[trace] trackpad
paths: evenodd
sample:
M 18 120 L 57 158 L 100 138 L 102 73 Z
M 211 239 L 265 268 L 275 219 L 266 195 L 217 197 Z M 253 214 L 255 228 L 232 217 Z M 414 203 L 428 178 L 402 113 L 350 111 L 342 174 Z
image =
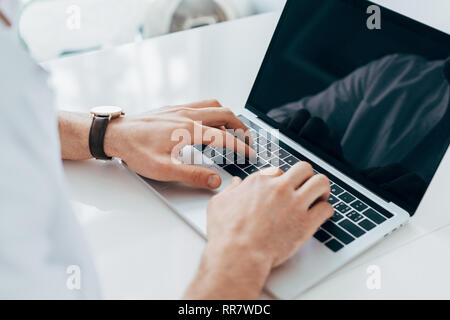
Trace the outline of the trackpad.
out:
M 192 159 L 201 166 L 209 168 L 217 172 L 222 177 L 222 184 L 220 188 L 216 190 L 207 190 L 193 187 L 183 183 L 167 183 L 155 181 L 144 178 L 145 182 L 161 195 L 164 201 L 179 215 L 206 238 L 206 211 L 207 205 L 213 195 L 219 192 L 229 184 L 232 178 L 232 176 L 217 166 L 209 159 L 203 156 L 201 152 L 191 147 L 184 148 L 180 159 L 185 163 L 191 164 Z

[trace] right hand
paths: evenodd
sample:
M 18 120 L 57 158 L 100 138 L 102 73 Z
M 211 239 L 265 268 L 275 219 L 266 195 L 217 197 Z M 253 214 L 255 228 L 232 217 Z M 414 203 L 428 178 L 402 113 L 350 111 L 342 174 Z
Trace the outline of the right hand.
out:
M 323 174 L 314 175 L 311 164 L 301 161 L 284 174 L 279 168 L 270 168 L 252 175 L 243 181 L 235 177 L 232 182 L 225 190 L 214 197 L 208 205 L 208 246 L 235 248 L 236 252 L 246 255 L 249 251 L 260 255 L 271 268 L 278 266 L 291 257 L 318 229 L 323 223 L 333 215 L 334 209 L 327 201 L 330 194 L 330 186 L 329 179 Z
M 260 293 L 271 269 L 281 264 L 291 257 L 316 231 L 325 221 L 333 215 L 333 207 L 327 202 L 330 192 L 329 179 L 323 175 L 315 175 L 310 164 L 302 162 L 295 165 L 286 174 L 277 168 L 270 168 L 252 175 L 243 181 L 235 177 L 230 185 L 210 201 L 207 212 L 208 216 L 208 243 L 198 273 L 185 295 L 186 299 L 256 299 Z

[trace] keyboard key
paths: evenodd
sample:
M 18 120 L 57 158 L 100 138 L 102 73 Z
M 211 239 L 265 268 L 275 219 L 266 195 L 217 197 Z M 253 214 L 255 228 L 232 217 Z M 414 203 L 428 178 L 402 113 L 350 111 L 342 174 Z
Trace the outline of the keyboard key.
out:
M 334 211 L 334 215 L 330 218 L 332 221 L 337 222 L 344 218 L 345 217 L 336 211 Z
M 260 153 L 266 151 L 268 150 L 264 147 L 266 146 L 265 144 L 263 145 L 256 143 L 254 146 L 255 151 L 257 151 L 257 153 Z
M 231 150 L 227 149 L 224 149 L 222 155 L 229 163 L 230 164 L 234 163 L 235 159 L 235 152 Z
M 267 145 L 268 141 L 267 136 L 264 136 L 266 135 L 260 133 L 258 136 L 257 141 L 258 144 L 262 146 L 263 146 Z
M 270 161 L 272 164 L 280 167 L 286 164 L 288 164 L 283 160 L 282 160 L 279 158 L 274 154 L 273 154 L 274 156 Z
M 274 157 L 269 161 L 271 165 L 276 167 L 280 167 L 284 165 L 286 165 L 286 163 L 282 160 L 281 160 L 276 157 Z
M 286 151 L 282 149 L 280 149 L 276 152 L 275 152 L 280 159 L 283 159 L 289 156 L 290 154 Z
M 351 212 L 346 215 L 349 219 L 355 222 L 357 222 L 363 219 L 364 217 L 360 214 L 357 212 L 353 210 Z
M 368 209 L 362 213 L 364 215 L 371 220 L 378 224 L 380 224 L 386 220 L 386 218 L 385 218 L 379 214 L 374 210 L 370 208 Z
M 239 167 L 240 169 L 244 169 L 250 166 L 250 163 L 247 161 L 242 162 L 238 161 L 240 162 L 235 163 L 235 166 Z
M 250 135 L 254 141 L 257 141 L 258 134 L 259 133 L 252 128 L 249 128 Z
M 236 153 L 233 153 L 226 155 L 227 164 L 233 164 L 238 167 L 242 169 L 246 168 L 246 167 L 250 166 L 250 160 L 244 156 Z
M 372 222 L 367 219 L 366 219 L 362 221 L 358 224 L 366 230 L 369 231 L 375 227 L 376 227 L 376 225 L 372 223 Z
M 350 235 L 339 227 L 330 221 L 329 220 L 322 225 L 323 230 L 324 229 L 339 240 L 343 242 L 344 244 L 348 244 L 352 242 L 355 238 Z
M 203 151 L 206 146 L 204 145 L 194 145 L 193 147 L 198 150 L 201 151 Z
M 341 202 L 342 203 L 338 203 L 335 207 L 336 210 L 343 214 L 344 214 L 348 213 L 351 209 L 351 207 L 350 207 L 345 204 Z
M 342 193 L 343 191 L 344 193 L 344 189 L 343 189 L 337 185 L 336 184 L 332 184 L 334 185 L 331 185 L 331 193 L 335 195 L 338 195 Z
M 215 156 L 217 157 L 212 158 L 212 161 L 216 164 L 220 166 L 225 166 L 226 164 L 225 158 L 224 158 L 220 155 Z
M 262 129 L 256 124 L 244 117 L 245 116 L 239 115 L 241 116 L 237 116 L 250 128 L 253 129 L 257 132 L 259 133 Z
M 276 143 L 270 142 L 266 145 L 266 149 L 271 152 L 274 152 L 278 150 L 279 148 L 279 147 Z
M 273 154 L 268 151 L 263 151 L 259 153 L 258 153 L 257 157 L 258 157 L 266 161 L 269 161 L 273 156 Z
M 368 208 L 368 206 L 359 200 L 357 200 L 353 202 L 349 205 L 355 209 L 360 212 Z
M 343 245 L 336 240 L 334 239 L 331 240 L 324 244 L 333 251 L 336 252 L 343 248 Z
M 292 167 L 287 164 L 284 165 L 279 168 L 284 172 L 286 172 Z
M 339 197 L 341 200 L 347 203 L 350 203 L 356 199 L 356 198 L 349 193 L 347 192 L 344 193 L 339 196 Z
M 247 168 L 243 170 L 245 171 L 245 172 L 250 175 L 260 170 L 256 167 L 252 165 Z
M 256 160 L 255 162 L 255 160 L 251 160 L 250 163 L 255 166 L 259 168 L 260 168 L 265 165 L 267 165 L 267 162 L 262 159 L 258 157 Z
M 234 153 L 229 153 L 224 156 L 224 160 L 225 159 L 227 165 L 232 164 L 234 164 L 235 160 Z
M 206 157 L 211 158 L 215 157 L 215 156 L 219 154 L 216 154 L 216 150 L 209 146 L 207 146 L 203 151 L 203 153 Z
M 234 153 L 234 158 L 235 164 L 241 164 L 246 162 L 246 158 L 245 156 L 240 154 Z
M 225 148 L 219 147 L 214 147 L 216 155 L 220 155 L 224 157 L 229 153 L 233 152 Z
M 332 237 L 329 234 L 322 230 L 318 230 L 314 235 L 315 238 L 321 242 L 324 242 L 330 239 Z
M 393 214 L 389 213 L 391 212 L 385 211 L 380 211 L 381 214 L 385 217 L 389 219 L 393 217 Z
M 332 195 L 331 194 L 328 200 L 328 202 L 332 205 L 333 205 L 340 201 L 340 200 L 335 197 Z
M 237 176 L 241 178 L 241 179 L 245 179 L 247 177 L 247 173 L 246 173 L 239 168 L 234 165 L 229 165 L 224 167 L 224 170 L 233 176 Z
M 364 230 L 360 228 L 350 221 L 346 219 L 343 219 L 339 224 L 339 225 L 351 234 L 356 237 L 359 237 L 366 233 L 365 232 Z
M 292 166 L 299 162 L 299 160 L 293 156 L 290 156 L 284 159 L 284 161 L 288 164 Z
M 273 166 L 268 163 L 267 164 L 261 167 L 260 170 L 264 170 L 265 169 L 270 168 Z

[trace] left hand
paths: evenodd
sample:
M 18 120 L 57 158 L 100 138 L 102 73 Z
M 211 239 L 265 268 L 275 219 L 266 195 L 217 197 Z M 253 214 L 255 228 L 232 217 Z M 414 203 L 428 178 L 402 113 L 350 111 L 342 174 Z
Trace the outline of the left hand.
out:
M 212 100 L 181 106 L 164 107 L 155 111 L 136 116 L 124 117 L 111 122 L 106 132 L 104 143 L 104 148 L 107 155 L 122 159 L 130 169 L 145 177 L 160 181 L 178 181 L 187 183 L 200 188 L 217 189 L 221 184 L 221 177 L 212 170 L 198 166 L 184 164 L 178 161 L 174 157 L 183 147 L 189 144 L 200 144 L 224 147 L 232 145 L 235 151 L 244 151 L 246 155 L 254 155 L 254 151 L 244 142 L 223 129 L 240 129 L 244 132 L 248 132 L 248 128 L 229 109 L 223 108 L 217 100 Z M 185 140 L 181 141 L 173 139 L 173 135 L 176 130 L 182 130 L 191 136 Z

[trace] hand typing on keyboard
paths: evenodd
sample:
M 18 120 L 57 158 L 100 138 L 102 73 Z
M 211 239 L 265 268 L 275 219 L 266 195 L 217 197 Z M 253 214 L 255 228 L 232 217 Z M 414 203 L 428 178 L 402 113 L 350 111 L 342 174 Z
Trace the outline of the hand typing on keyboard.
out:
M 144 177 L 160 181 L 175 181 L 184 182 L 202 188 L 217 189 L 221 184 L 220 176 L 213 170 L 199 166 L 185 164 L 175 161 L 174 157 L 184 146 L 197 143 L 219 147 L 226 147 L 233 146 L 235 151 L 251 156 L 253 151 L 248 144 L 234 136 L 224 129 L 240 130 L 245 133 L 248 129 L 241 120 L 234 115 L 230 110 L 221 106 L 216 100 L 196 103 L 188 105 L 167 107 L 151 112 L 135 116 L 129 116 L 112 121 L 109 126 L 105 136 L 105 152 L 110 156 L 120 158 L 127 164 L 129 168 Z M 182 141 L 173 135 L 177 132 L 187 132 Z
M 251 175 L 244 180 L 236 176 L 230 185 L 210 201 L 208 208 L 208 244 L 197 276 L 185 296 L 190 299 L 224 299 L 228 298 L 239 299 L 256 298 L 272 268 L 280 265 L 292 256 L 318 229 L 323 223 L 333 215 L 333 208 L 327 201 L 330 194 L 330 183 L 326 176 L 319 174 L 315 175 L 312 166 L 305 162 L 299 162 L 285 173 L 277 167 L 268 168 Z

